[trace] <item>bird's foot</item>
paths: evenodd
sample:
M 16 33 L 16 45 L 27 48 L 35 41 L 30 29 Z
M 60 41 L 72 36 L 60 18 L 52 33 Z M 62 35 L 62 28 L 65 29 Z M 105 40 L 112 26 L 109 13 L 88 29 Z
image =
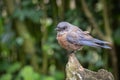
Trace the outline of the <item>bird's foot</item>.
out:
M 68 54 L 71 54 L 77 52 L 75 51 L 68 51 Z

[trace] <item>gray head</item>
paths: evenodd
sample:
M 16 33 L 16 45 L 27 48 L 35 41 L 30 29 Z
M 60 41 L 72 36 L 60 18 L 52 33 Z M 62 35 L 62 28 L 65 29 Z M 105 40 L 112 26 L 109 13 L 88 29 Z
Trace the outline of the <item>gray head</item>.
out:
M 64 31 L 68 31 L 71 26 L 71 24 L 67 22 L 62 22 L 58 23 L 58 24 L 55 30 L 59 32 Z

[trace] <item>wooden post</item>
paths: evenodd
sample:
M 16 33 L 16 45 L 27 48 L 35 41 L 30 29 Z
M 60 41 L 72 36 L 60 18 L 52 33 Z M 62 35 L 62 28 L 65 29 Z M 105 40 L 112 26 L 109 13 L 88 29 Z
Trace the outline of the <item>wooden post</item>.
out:
M 76 54 L 72 53 L 68 55 L 68 63 L 66 65 L 66 80 L 114 80 L 114 78 L 112 74 L 111 73 L 111 72 L 106 71 L 108 70 L 101 69 L 97 71 L 99 72 L 96 72 L 83 68 L 81 64 L 79 62 L 75 56 L 75 55 Z

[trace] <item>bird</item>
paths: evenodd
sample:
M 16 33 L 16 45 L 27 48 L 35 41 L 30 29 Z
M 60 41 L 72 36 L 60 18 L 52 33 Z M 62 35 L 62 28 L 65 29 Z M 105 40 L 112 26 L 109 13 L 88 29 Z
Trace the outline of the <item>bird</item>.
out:
M 62 21 L 64 22 L 59 22 L 56 28 L 55 29 L 57 32 L 57 36 L 56 38 L 61 47 L 62 47 L 68 51 L 68 52 L 72 52 L 80 50 L 84 47 L 83 46 L 95 47 L 95 48 L 99 47 L 109 49 L 111 49 L 110 45 L 109 47 L 110 42 L 105 41 L 94 38 L 90 35 L 88 31 L 84 31 L 80 29 L 80 28 L 76 26 L 71 24 L 68 22 Z

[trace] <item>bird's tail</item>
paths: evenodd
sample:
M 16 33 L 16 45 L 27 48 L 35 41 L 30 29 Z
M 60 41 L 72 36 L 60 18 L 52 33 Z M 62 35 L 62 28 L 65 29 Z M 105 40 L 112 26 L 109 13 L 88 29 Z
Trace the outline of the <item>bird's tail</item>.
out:
M 93 43 L 97 44 L 98 47 L 106 48 L 107 49 L 111 49 L 110 44 L 112 43 L 109 42 L 96 39 L 93 39 Z

